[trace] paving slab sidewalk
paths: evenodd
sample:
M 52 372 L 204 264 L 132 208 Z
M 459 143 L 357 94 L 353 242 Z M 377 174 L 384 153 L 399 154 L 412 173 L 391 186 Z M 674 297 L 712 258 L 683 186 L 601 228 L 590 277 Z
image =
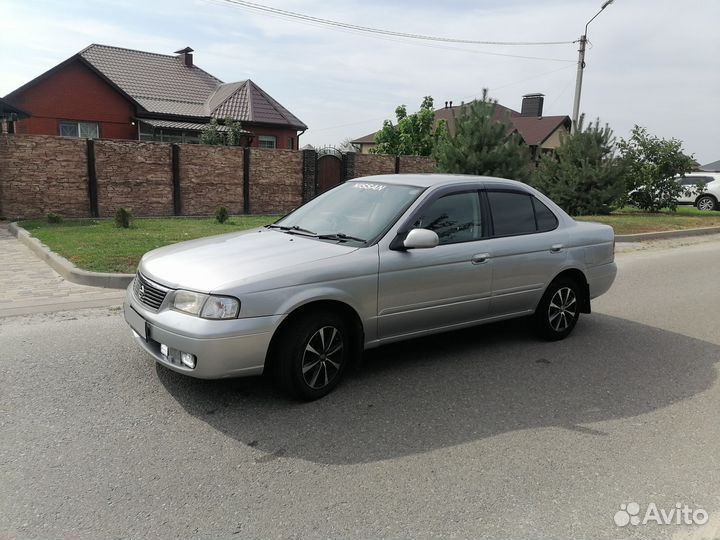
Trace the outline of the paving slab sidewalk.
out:
M 124 294 L 122 290 L 79 285 L 67 281 L 12 235 L 8 230 L 8 224 L 4 223 L 0 225 L 0 318 L 9 316 L 96 307 L 121 305 Z

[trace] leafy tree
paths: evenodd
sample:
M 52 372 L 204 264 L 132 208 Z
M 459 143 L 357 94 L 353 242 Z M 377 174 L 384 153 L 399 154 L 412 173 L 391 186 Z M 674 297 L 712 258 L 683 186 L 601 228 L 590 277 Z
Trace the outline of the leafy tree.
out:
M 408 115 L 406 105 L 399 105 L 395 111 L 397 123 L 393 124 L 390 120 L 385 120 L 382 129 L 375 135 L 375 146 L 370 149 L 370 153 L 379 154 L 404 155 L 430 155 L 435 144 L 437 128 L 435 126 L 433 100 L 429 95 L 423 99 L 420 109 L 417 113 Z
M 521 138 L 509 124 L 495 117 L 496 101 L 488 99 L 487 90 L 484 90 L 482 99 L 465 105 L 456 119 L 456 131 L 454 135 L 447 134 L 447 129 L 437 137 L 437 141 L 433 154 L 436 159 L 440 172 L 495 176 L 526 181 L 530 173 L 530 151 Z
M 223 132 L 219 128 L 220 124 L 218 123 L 217 119 L 213 118 L 210 123 L 204 126 L 199 137 L 201 144 L 212 145 L 221 145 L 225 144 L 225 138 Z
M 682 148 L 682 142 L 676 139 L 662 139 L 649 134 L 645 128 L 636 125 L 633 129 L 630 138 L 619 142 L 618 147 L 626 168 L 626 189 L 633 203 L 645 211 L 656 212 L 665 207 L 675 211 L 677 206 L 677 198 L 687 190 L 673 179 L 694 169 L 695 161 L 692 155 L 686 155 Z
M 210 123 L 204 126 L 200 134 L 200 143 L 210 145 L 220 145 L 239 146 L 241 143 L 241 138 L 244 133 L 240 122 L 226 116 L 222 124 L 215 118 L 211 119 Z M 221 124 L 228 129 L 224 131 L 220 129 Z
M 546 154 L 541 157 L 531 183 L 538 189 L 544 193 L 571 215 L 583 215 L 606 214 L 622 204 L 625 193 L 625 184 L 622 161 L 615 156 L 615 138 L 608 124 L 601 128 L 599 120 L 583 128 L 584 118 L 581 116 L 575 134 L 563 136 L 560 145 L 553 154 Z

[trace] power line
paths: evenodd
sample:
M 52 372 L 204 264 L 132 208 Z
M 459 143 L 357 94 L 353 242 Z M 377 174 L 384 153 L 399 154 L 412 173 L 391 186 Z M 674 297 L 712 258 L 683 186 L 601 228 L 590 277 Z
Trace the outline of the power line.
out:
M 451 43 L 481 45 L 519 46 L 562 45 L 572 44 L 573 41 L 524 42 L 520 41 L 487 41 L 431 36 L 419 34 L 400 32 L 374 28 L 331 20 L 263 5 L 243 0 L 220 0 L 226 3 L 252 10 L 283 17 L 289 19 L 293 19 L 313 24 L 345 29 L 364 33 L 418 40 Z

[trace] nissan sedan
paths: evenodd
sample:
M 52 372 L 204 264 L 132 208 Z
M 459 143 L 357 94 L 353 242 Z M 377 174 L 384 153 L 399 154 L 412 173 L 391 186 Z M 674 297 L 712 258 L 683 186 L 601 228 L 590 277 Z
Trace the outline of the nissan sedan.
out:
M 198 378 L 223 378 L 270 373 L 283 390 L 300 399 L 316 399 L 331 391 L 363 350 L 406 339 L 517 317 L 529 317 L 540 337 L 557 341 L 570 335 L 581 313 L 591 313 L 590 301 L 610 289 L 616 275 L 613 229 L 607 225 L 576 222 L 543 194 L 522 183 L 499 178 L 452 175 L 408 175 L 396 174 L 353 179 L 315 198 L 273 224 L 261 228 L 175 244 L 149 252 L 141 259 L 136 276 L 128 288 L 123 312 L 138 344 L 157 362 L 174 371 Z

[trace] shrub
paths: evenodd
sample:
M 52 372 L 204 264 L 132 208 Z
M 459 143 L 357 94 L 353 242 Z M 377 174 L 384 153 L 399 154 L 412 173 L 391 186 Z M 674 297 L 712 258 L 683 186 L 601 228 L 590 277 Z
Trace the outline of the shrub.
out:
M 49 224 L 57 224 L 61 223 L 63 219 L 60 215 L 56 213 L 51 212 L 47 214 L 47 220 Z
M 676 209 L 678 198 L 689 191 L 674 179 L 694 169 L 695 163 L 693 156 L 683 153 L 682 142 L 676 139 L 663 139 L 650 134 L 643 127 L 635 126 L 629 139 L 620 141 L 618 146 L 627 171 L 626 175 L 627 189 L 630 201 L 641 209 L 651 212 L 657 212 L 663 208 Z
M 116 211 L 115 216 L 115 223 L 116 227 L 120 228 L 124 228 L 126 229 L 130 227 L 130 222 L 133 215 L 126 209 L 121 207 Z
M 215 212 L 215 218 L 218 223 L 223 224 L 228 220 L 229 215 L 227 209 L 223 206 L 219 206 Z

